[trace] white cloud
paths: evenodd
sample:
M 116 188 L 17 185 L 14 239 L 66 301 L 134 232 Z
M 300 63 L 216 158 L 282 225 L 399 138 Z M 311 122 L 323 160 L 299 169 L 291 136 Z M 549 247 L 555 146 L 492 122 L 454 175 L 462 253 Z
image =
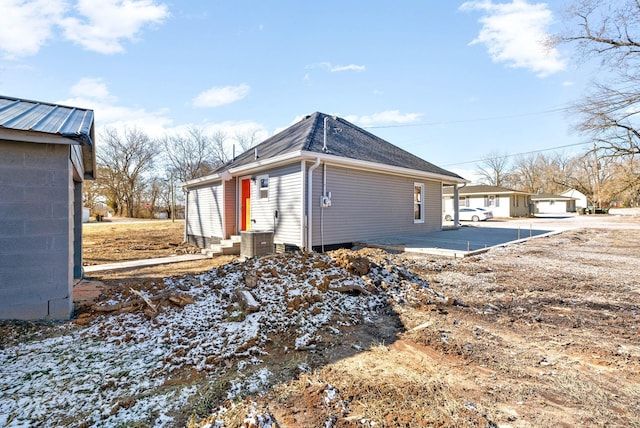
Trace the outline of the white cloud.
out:
M 72 8 L 72 0 L 2 0 L 2 9 L 0 15 L 0 50 L 7 59 L 36 54 L 48 40 L 58 37 L 61 29 L 65 38 L 89 50 L 105 54 L 124 52 L 122 42 L 126 40 L 135 40 L 142 28 L 150 24 L 159 24 L 169 17 L 168 6 L 158 3 L 154 0 L 76 0 Z
M 369 126 L 394 123 L 399 124 L 405 124 L 418 121 L 422 117 L 422 113 L 402 113 L 397 110 L 389 110 L 381 112 L 363 116 L 352 115 L 345 117 L 346 120 L 364 126 Z
M 562 81 L 562 86 L 567 87 L 573 86 L 576 83 L 572 81 L 564 81 L 563 83 Z
M 524 0 L 514 0 L 509 3 L 495 3 L 491 0 L 478 0 L 463 3 L 459 9 L 465 11 L 480 11 L 485 13 L 478 21 L 483 25 L 477 37 L 470 44 L 477 44 L 481 43 L 486 46 L 493 61 L 506 63 L 509 67 L 530 69 L 541 78 L 565 69 L 566 65 L 562 59 L 557 49 L 546 45 L 549 35 L 547 31 L 553 20 L 552 12 L 545 3 L 531 4 Z
M 172 123 L 171 119 L 167 117 L 168 110 L 164 109 L 154 112 L 150 112 L 140 108 L 133 108 L 117 105 L 117 98 L 109 93 L 107 86 L 101 78 L 83 78 L 70 88 L 71 97 L 67 99 L 56 101 L 57 103 L 90 109 L 94 111 L 97 131 L 106 126 L 111 126 L 119 128 L 126 127 L 135 127 L 143 130 L 152 137 L 161 136 Z
M 166 135 L 186 133 L 193 126 L 203 129 L 204 133 L 210 135 L 217 131 L 223 131 L 227 136 L 226 147 L 229 154 L 232 153 L 234 140 L 236 135 L 255 135 L 256 142 L 261 142 L 268 137 L 269 133 L 263 125 L 252 121 L 229 121 L 218 123 L 209 122 L 202 124 L 187 123 L 175 125 L 169 116 L 169 109 L 161 109 L 154 111 L 118 105 L 118 98 L 109 92 L 107 84 L 100 78 L 83 78 L 70 88 L 71 97 L 67 99 L 56 101 L 56 103 L 90 109 L 94 110 L 97 135 L 107 126 L 122 129 L 126 127 L 140 129 L 153 138 L 162 137 Z M 241 154 L 238 146 L 236 154 Z
M 321 62 L 319 63 L 311 64 L 304 67 L 308 69 L 318 68 L 322 68 L 326 69 L 331 72 L 337 72 L 350 71 L 361 72 L 366 70 L 366 66 L 362 65 L 351 64 L 345 65 L 334 65 L 329 62 Z
M 0 15 L 0 50 L 6 58 L 12 58 L 35 54 L 47 41 L 53 37 L 55 23 L 59 21 L 66 8 L 66 2 L 62 0 L 34 0 L 30 1 L 18 0 L 3 0 Z
M 236 86 L 213 87 L 197 95 L 193 100 L 193 107 L 215 107 L 227 104 L 229 104 L 242 99 L 246 97 L 250 91 L 250 86 L 246 84 L 241 84 Z
M 124 51 L 122 40 L 134 40 L 145 25 L 162 23 L 169 16 L 168 7 L 162 4 L 158 4 L 153 0 L 78 0 L 76 7 L 79 17 L 67 17 L 61 20 L 60 24 L 63 28 L 65 37 L 89 50 L 105 54 L 119 53 Z
M 109 93 L 107 86 L 101 78 L 83 78 L 70 88 L 71 94 L 78 97 L 90 97 L 94 99 L 107 100 L 116 100 Z
M 365 70 L 366 68 L 365 66 L 361 65 L 350 64 L 348 65 L 340 65 L 330 66 L 329 69 L 331 72 L 352 71 L 360 72 Z

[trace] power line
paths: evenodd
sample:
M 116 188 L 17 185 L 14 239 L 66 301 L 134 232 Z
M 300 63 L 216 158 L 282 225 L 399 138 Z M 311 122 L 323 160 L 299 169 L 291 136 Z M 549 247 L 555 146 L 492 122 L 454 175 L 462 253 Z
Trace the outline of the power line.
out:
M 392 128 L 415 127 L 433 126 L 442 125 L 480 122 L 534 116 L 565 111 L 569 111 L 576 108 L 576 102 L 562 104 L 561 107 L 552 108 L 542 111 L 500 116 L 460 120 L 422 123 L 400 124 L 390 125 L 368 126 L 362 126 L 363 129 L 377 129 Z M 619 88 L 606 88 L 611 92 L 617 92 L 619 96 L 629 96 L 623 93 L 631 89 L 636 89 L 634 93 L 638 93 L 638 85 L 633 84 Z M 597 93 L 586 97 L 586 99 L 591 99 L 596 102 L 606 100 L 611 98 L 611 93 Z
M 466 123 L 470 123 L 486 121 L 498 120 L 534 116 L 564 111 L 568 110 L 570 107 L 563 107 L 542 111 L 502 116 L 488 117 L 482 118 L 448 121 L 421 123 L 407 124 L 385 125 L 362 127 L 365 129 L 400 128 L 407 127 L 416 127 L 431 126 L 455 124 Z
M 525 152 L 518 153 L 514 154 L 508 154 L 500 156 L 494 156 L 490 158 L 486 158 L 472 161 L 468 161 L 450 164 L 442 165 L 443 167 L 447 167 L 467 164 L 476 163 L 487 161 L 496 158 L 507 158 L 537 153 L 565 148 L 589 144 L 590 143 L 584 142 L 579 142 L 581 143 L 576 143 L 536 150 Z

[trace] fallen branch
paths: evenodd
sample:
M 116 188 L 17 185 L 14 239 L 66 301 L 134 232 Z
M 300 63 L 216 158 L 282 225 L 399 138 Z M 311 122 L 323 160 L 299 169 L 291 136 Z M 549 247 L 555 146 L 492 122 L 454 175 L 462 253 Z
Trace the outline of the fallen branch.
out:
M 135 294 L 142 298 L 147 305 L 152 309 L 154 313 L 158 313 L 157 309 L 153 303 L 148 298 L 143 295 L 138 291 L 133 289 L 134 288 L 130 288 L 130 291 Z
M 167 298 L 171 299 L 171 292 L 164 292 L 147 299 L 138 292 L 134 290 L 130 290 L 142 298 L 135 298 L 128 301 L 111 305 L 105 305 L 101 306 L 97 304 L 92 305 L 92 309 L 97 312 L 106 312 L 125 311 L 134 306 L 145 304 L 150 304 L 146 301 L 152 302 L 167 299 Z M 190 303 L 194 303 L 189 301 L 190 298 L 178 298 L 184 302 L 181 306 Z M 150 306 L 153 308 L 154 312 L 158 311 L 152 303 Z
M 367 295 L 371 295 L 371 292 L 370 292 L 361 286 L 357 285 L 342 285 L 340 286 L 334 286 L 328 288 L 330 289 L 328 290 L 335 291 L 346 293 L 351 293 L 355 292 Z

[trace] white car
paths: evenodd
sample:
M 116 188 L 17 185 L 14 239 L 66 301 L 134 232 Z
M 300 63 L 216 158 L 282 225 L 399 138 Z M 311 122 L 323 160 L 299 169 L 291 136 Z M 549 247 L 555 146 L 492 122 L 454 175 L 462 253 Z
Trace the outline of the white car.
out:
M 493 214 L 492 211 L 482 208 L 472 208 L 464 207 L 459 209 L 459 221 L 473 221 L 475 222 L 480 221 L 484 221 L 493 218 Z M 453 221 L 453 214 L 446 213 L 444 217 L 445 221 Z

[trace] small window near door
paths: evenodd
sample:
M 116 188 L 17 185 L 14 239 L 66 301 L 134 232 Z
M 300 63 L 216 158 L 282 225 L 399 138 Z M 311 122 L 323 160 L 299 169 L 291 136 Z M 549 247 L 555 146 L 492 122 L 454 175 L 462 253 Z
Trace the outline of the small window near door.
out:
M 267 175 L 261 175 L 256 178 L 257 183 L 258 187 L 258 191 L 259 199 L 268 199 L 269 189 L 269 176 Z
M 414 183 L 414 223 L 424 223 L 424 184 L 420 183 Z

